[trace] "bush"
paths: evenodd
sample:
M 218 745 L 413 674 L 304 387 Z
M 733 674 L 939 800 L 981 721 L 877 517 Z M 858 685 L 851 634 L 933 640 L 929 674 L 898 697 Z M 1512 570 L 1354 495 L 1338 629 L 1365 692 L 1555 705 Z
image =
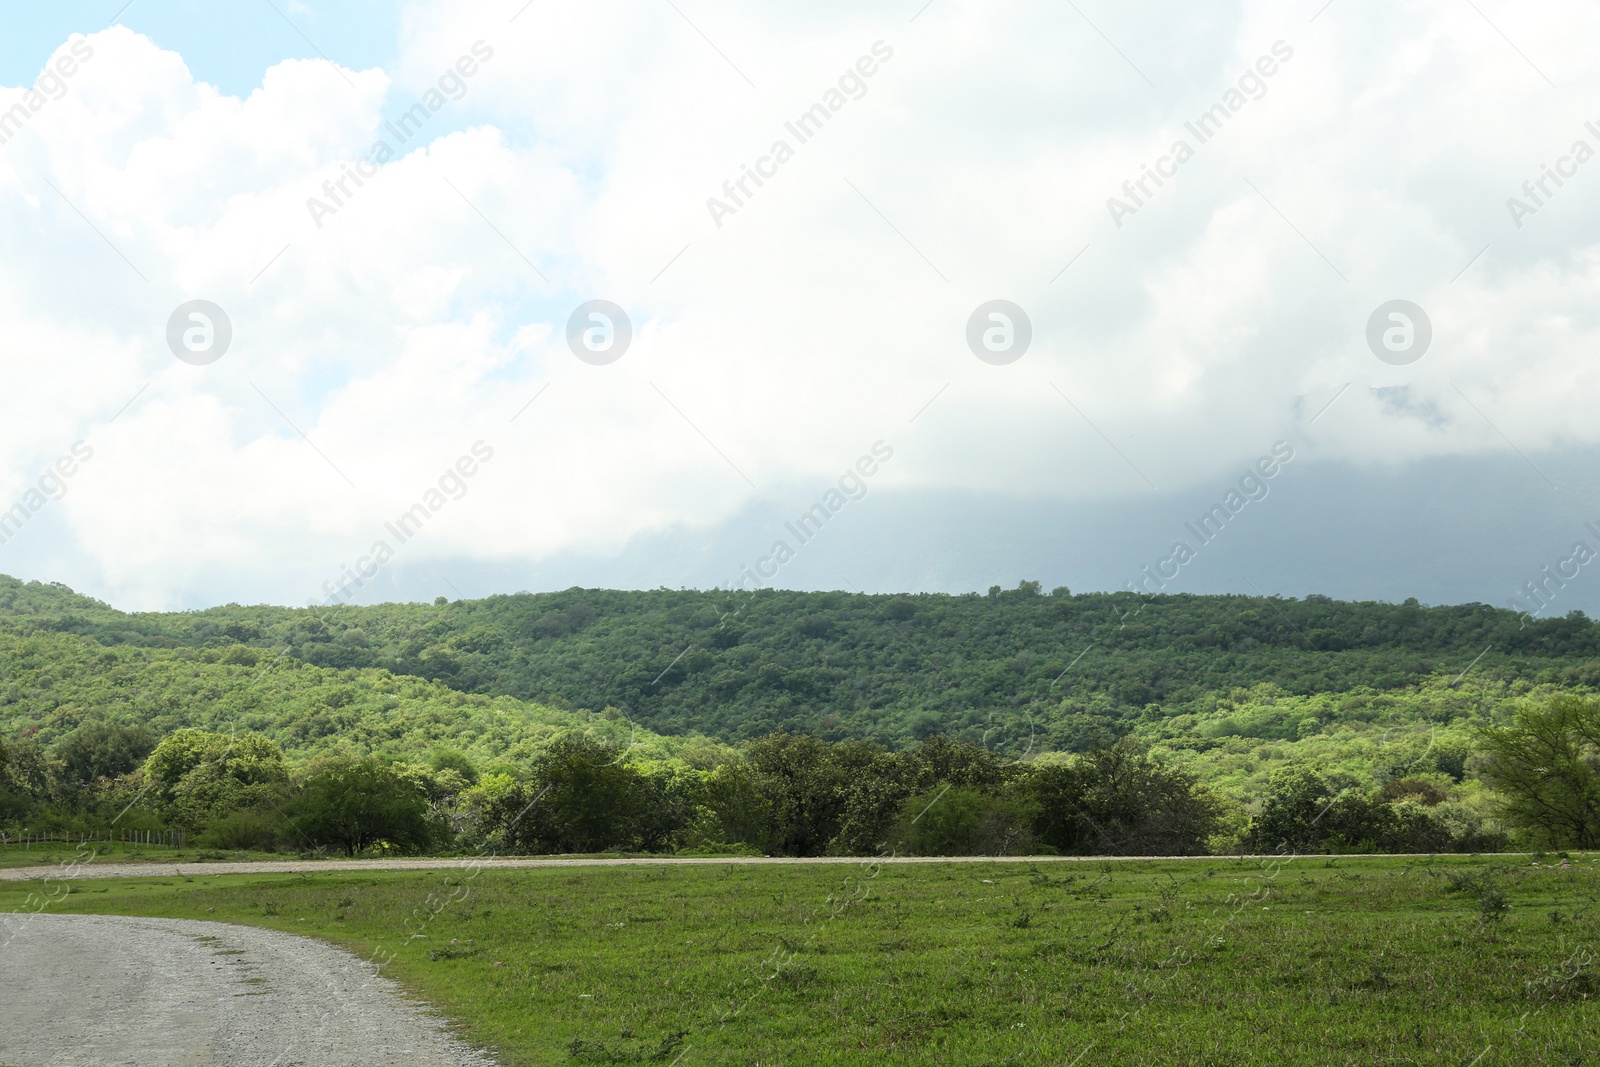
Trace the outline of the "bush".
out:
M 670 767 L 643 768 L 621 761 L 619 750 L 609 744 L 573 734 L 561 740 L 536 761 L 530 780 L 523 783 L 508 775 L 492 775 L 467 801 L 483 810 L 478 822 L 480 833 L 508 850 L 541 854 L 613 851 L 670 852 L 683 847 L 699 849 L 726 847 L 729 839 L 715 813 L 706 806 L 707 773 Z
M 1438 784 L 1416 779 L 1392 781 L 1372 795 L 1355 788 L 1336 789 L 1317 772 L 1305 767 L 1288 767 L 1273 773 L 1259 812 L 1252 819 L 1247 837 L 1250 846 L 1260 852 L 1376 852 L 1423 853 L 1500 850 L 1507 844 L 1505 834 L 1466 803 L 1445 799 L 1449 794 Z
M 251 811 L 238 811 L 214 821 L 202 832 L 197 842 L 200 847 L 225 850 L 277 851 L 280 826 L 279 820 Z
M 180 729 L 161 741 L 146 760 L 143 774 L 151 789 L 151 800 L 171 821 L 193 831 L 233 812 L 256 809 L 278 802 L 286 793 L 290 775 L 279 747 L 269 739 L 256 734 L 228 735 L 193 729 Z

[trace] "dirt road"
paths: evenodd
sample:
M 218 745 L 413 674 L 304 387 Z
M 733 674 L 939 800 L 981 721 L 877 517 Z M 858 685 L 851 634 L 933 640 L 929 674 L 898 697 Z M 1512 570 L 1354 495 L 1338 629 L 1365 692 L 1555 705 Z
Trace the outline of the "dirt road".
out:
M 310 938 L 213 922 L 123 917 L 10 914 L 0 917 L 0 1063 L 12 1067 L 199 1067 L 225 1064 L 234 1067 L 350 1067 L 392 1063 L 414 1067 L 491 1067 L 493 1062 L 445 1034 L 439 1023 L 358 958 Z
M 1130 857 L 1079 856 L 991 857 L 977 856 L 945 857 L 906 856 L 873 858 L 851 857 L 792 858 L 788 857 L 486 857 L 228 862 L 193 863 L 111 862 L 89 858 L 80 862 L 0 869 L 0 881 L 45 880 L 63 882 L 102 878 L 201 877 L 234 874 L 299 873 L 388 870 L 393 871 L 635 866 L 716 865 L 729 864 L 756 865 L 828 864 L 832 865 L 990 863 L 1070 863 L 1190 861 L 1215 863 L 1234 860 L 1287 861 L 1294 856 L 1152 856 Z M 1317 855 L 1315 859 L 1406 858 L 1408 854 L 1353 854 Z M 1507 858 L 1528 855 L 1523 853 L 1504 853 Z M 1414 858 L 1426 858 L 1426 854 L 1414 854 Z

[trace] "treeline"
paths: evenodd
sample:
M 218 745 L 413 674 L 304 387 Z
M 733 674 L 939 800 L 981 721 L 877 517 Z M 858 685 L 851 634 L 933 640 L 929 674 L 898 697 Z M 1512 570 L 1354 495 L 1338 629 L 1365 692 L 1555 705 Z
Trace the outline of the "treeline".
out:
M 1496 808 L 1504 823 L 1450 800 L 1449 776 L 1395 777 L 1375 790 L 1338 782 L 1304 765 L 1282 768 L 1251 807 L 1212 791 L 1182 770 L 1158 761 L 1131 739 L 1058 761 L 1011 761 L 979 746 L 939 736 L 897 752 L 870 743 L 779 733 L 750 742 L 743 753 L 710 766 L 633 758 L 630 750 L 592 732 L 565 733 L 528 763 L 479 766 L 458 752 L 440 748 L 419 764 L 337 752 L 292 769 L 269 738 L 183 729 L 158 742 L 143 728 L 89 722 L 47 751 L 25 741 L 0 748 L 0 825 L 42 819 L 78 830 L 149 824 L 180 828 L 211 848 L 361 854 L 485 849 L 511 853 L 742 851 L 801 857 L 832 855 L 1193 855 L 1214 852 L 1425 852 L 1502 850 L 1512 839 L 1558 847 L 1600 847 L 1600 701 L 1567 695 L 1522 710 L 1514 721 L 1481 733 L 1483 778 L 1498 789 Z
M 125 646 L 290 659 L 324 667 L 418 676 L 465 693 L 545 702 L 566 708 L 619 708 L 632 720 L 663 735 L 699 733 L 737 742 L 784 730 L 836 740 L 871 740 L 893 749 L 940 734 L 1019 755 L 1030 748 L 1082 751 L 1105 744 L 1147 717 L 1201 712 L 1211 695 L 1269 683 L 1292 695 L 1362 690 L 1397 691 L 1472 668 L 1474 677 L 1496 682 L 1600 688 L 1600 627 L 1580 614 L 1537 620 L 1481 604 L 1450 606 L 1228 596 L 1155 596 L 1042 590 L 1037 582 L 972 594 L 860 595 L 837 592 L 617 591 L 581 589 L 448 602 L 306 609 L 230 605 L 199 612 L 125 614 L 61 588 L 0 578 L 0 623 L 18 633 L 72 634 L 109 649 Z M 333 713 L 306 728 L 325 729 L 341 720 Z
M 1275 775 L 1264 797 L 1251 808 L 1213 792 L 1184 771 L 1156 762 L 1132 738 L 1059 762 L 1011 762 L 977 746 L 940 737 L 896 753 L 862 742 L 827 742 L 805 735 L 775 734 L 747 745 L 746 758 L 701 775 L 631 766 L 609 745 L 578 736 L 564 738 L 521 777 L 503 773 L 487 778 L 463 799 L 473 837 L 510 852 L 551 853 L 742 846 L 767 855 L 799 856 L 899 854 L 924 855 L 1198 855 L 1216 852 L 1409 852 L 1496 851 L 1510 839 L 1498 822 L 1468 807 L 1447 803 L 1451 791 L 1434 778 L 1393 779 L 1375 792 L 1330 780 L 1307 768 L 1291 767 Z

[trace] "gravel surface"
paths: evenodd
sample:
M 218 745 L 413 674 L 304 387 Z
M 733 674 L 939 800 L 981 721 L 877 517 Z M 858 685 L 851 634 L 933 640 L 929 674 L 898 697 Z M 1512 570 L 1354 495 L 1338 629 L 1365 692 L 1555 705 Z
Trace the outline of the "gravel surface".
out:
M 227 874 L 294 873 L 385 870 L 402 871 L 456 869 L 507 869 L 593 866 L 747 864 L 830 864 L 990 862 L 1006 859 L 994 857 L 900 857 L 875 860 L 857 857 L 647 857 L 631 858 L 517 857 L 324 860 L 303 860 L 187 863 L 113 862 L 102 858 L 25 867 L 0 868 L 0 881 L 48 880 L 61 883 L 94 878 L 194 877 Z M 1084 861 L 1085 857 L 1026 857 L 1027 862 L 1046 860 Z
M 359 958 L 320 942 L 287 934 L 221 923 L 170 919 L 11 913 L 0 917 L 0 1063 L 10 1067 L 190 1067 L 343 1067 L 387 1065 L 410 1067 L 492 1067 L 493 1061 L 449 1036 L 439 1021 Z
M 1021 862 L 1032 864 L 1055 863 L 1098 863 L 1107 860 L 1157 862 L 1180 860 L 1211 863 L 1237 859 L 1285 862 L 1294 856 L 1169 856 L 1109 857 L 1102 856 L 948 857 L 905 856 L 872 858 L 854 857 L 640 857 L 636 858 L 510 857 L 367 860 L 307 860 L 189 863 L 113 862 L 105 859 L 24 867 L 0 868 L 0 881 L 43 880 L 65 882 L 101 878 L 195 877 L 231 874 L 296 873 L 381 870 L 506 869 L 557 867 L 656 866 L 737 864 L 742 865 L 834 865 Z M 1317 854 L 1316 859 L 1405 858 L 1406 854 Z M 1503 853 L 1508 857 L 1527 855 L 1522 853 Z

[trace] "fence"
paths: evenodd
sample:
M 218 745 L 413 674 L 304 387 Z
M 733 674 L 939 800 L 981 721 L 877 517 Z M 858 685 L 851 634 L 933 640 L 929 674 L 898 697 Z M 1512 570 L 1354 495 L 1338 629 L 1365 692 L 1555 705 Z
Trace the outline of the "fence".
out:
M 15 849 L 28 851 L 35 847 L 45 848 L 51 845 L 70 847 L 105 845 L 164 847 L 182 848 L 186 837 L 182 830 L 136 830 L 124 829 L 111 831 L 42 831 L 35 833 L 24 831 L 13 833 L 0 832 L 0 854 Z

